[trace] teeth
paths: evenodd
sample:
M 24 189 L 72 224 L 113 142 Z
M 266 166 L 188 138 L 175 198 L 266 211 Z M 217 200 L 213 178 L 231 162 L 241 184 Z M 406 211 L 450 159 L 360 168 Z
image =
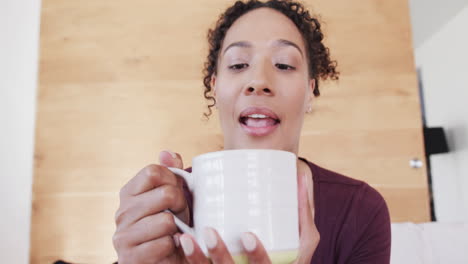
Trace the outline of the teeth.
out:
M 253 118 L 268 118 L 268 116 L 261 114 L 250 114 L 252 115 L 248 115 L 248 117 Z

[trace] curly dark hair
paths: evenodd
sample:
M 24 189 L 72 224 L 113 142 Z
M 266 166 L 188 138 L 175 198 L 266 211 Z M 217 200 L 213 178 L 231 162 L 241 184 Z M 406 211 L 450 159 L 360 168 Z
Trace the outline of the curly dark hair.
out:
M 337 61 L 331 60 L 329 50 L 323 43 L 324 36 L 321 30 L 321 25 L 317 18 L 311 16 L 304 6 L 300 3 L 292 0 L 270 0 L 263 2 L 257 0 L 241 1 L 237 1 L 222 14 L 220 16 L 214 28 L 209 30 L 207 35 L 209 46 L 209 53 L 206 61 L 204 65 L 203 76 L 204 74 L 203 82 L 205 87 L 204 94 L 205 99 L 212 102 L 208 104 L 208 113 L 203 113 L 207 118 L 212 114 L 212 108 L 216 102 L 215 98 L 210 94 L 212 90 L 211 83 L 211 76 L 217 73 L 217 63 L 219 52 L 222 46 L 223 41 L 228 30 L 239 17 L 253 10 L 264 7 L 273 9 L 279 11 L 293 21 L 303 37 L 306 48 L 306 52 L 308 59 L 308 65 L 309 77 L 317 82 L 313 92 L 315 96 L 320 96 L 319 85 L 319 79 L 325 80 L 329 78 L 333 80 L 338 80 L 339 76 L 337 69 Z

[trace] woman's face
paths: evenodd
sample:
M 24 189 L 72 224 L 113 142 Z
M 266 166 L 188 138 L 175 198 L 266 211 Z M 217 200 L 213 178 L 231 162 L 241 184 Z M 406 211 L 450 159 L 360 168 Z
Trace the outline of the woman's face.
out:
M 306 52 L 301 34 L 291 20 L 279 12 L 268 8 L 261 8 L 249 12 L 238 19 L 227 32 L 219 54 L 217 72 L 216 76 L 212 76 L 212 83 L 219 113 L 220 121 L 224 136 L 225 149 L 253 148 L 264 149 L 278 149 L 298 153 L 299 139 L 305 113 L 310 108 L 315 82 L 309 79 Z

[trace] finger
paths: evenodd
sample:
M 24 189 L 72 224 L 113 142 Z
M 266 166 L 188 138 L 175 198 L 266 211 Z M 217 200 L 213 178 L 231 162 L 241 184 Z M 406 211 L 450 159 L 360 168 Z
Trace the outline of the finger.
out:
M 172 236 L 167 236 L 154 240 L 146 242 L 137 246 L 133 250 L 134 255 L 131 262 L 127 263 L 158 263 L 162 260 L 172 255 L 176 249 L 173 241 Z
M 134 246 L 166 236 L 171 236 L 177 233 L 177 227 L 174 221 L 174 217 L 171 213 L 163 212 L 158 214 L 152 215 L 145 217 L 137 222 L 129 228 L 123 231 L 127 237 L 127 240 L 130 246 Z
M 175 249 L 177 250 L 174 250 L 173 254 L 167 257 L 161 261 L 157 262 L 152 262 L 150 263 L 166 264 L 181 263 L 185 263 L 183 262 L 184 256 L 183 258 L 183 253 L 179 252 L 179 250 Z
M 181 156 L 177 153 L 175 153 L 171 151 L 162 151 L 159 156 L 159 160 L 161 165 L 168 167 L 172 167 L 176 168 L 183 169 L 183 162 Z
M 243 233 L 241 236 L 241 241 L 250 264 L 267 264 L 271 263 L 271 261 L 265 249 L 262 244 L 256 236 L 252 233 L 248 232 L 249 233 Z
M 176 168 L 183 169 L 183 163 L 182 158 L 179 153 L 175 153 L 171 151 L 165 150 L 167 151 L 162 151 L 159 156 L 159 160 L 161 165 L 167 167 L 171 167 Z M 177 182 L 179 186 L 184 186 L 182 185 L 186 184 L 184 179 L 183 178 L 178 176 L 177 178 Z
M 164 184 L 168 184 L 176 186 L 178 183 L 177 177 L 169 170 L 166 167 L 158 165 L 152 164 L 145 167 L 123 187 L 120 194 L 122 198 L 128 196 L 135 196 L 143 193 L 153 189 Z
M 177 248 L 177 244 L 176 247 L 171 255 L 167 257 L 162 261 L 160 262 L 156 262 L 159 264 L 169 264 L 178 263 L 182 263 L 186 264 L 185 257 L 182 248 L 180 247 Z
M 207 258 L 193 238 L 193 237 L 187 234 L 183 234 L 179 237 L 180 241 L 181 247 L 183 250 L 186 259 L 189 264 L 210 264 L 210 260 Z
M 205 228 L 204 233 L 203 233 L 205 245 L 206 245 L 210 256 L 214 264 L 215 263 L 234 263 L 233 259 L 226 246 L 217 232 L 212 228 Z
M 177 233 L 173 235 L 173 238 L 176 248 L 180 248 L 180 236 L 183 234 L 179 233 Z
M 309 193 L 307 183 L 307 174 L 304 174 L 298 177 L 298 198 L 300 235 L 300 246 L 298 259 L 297 263 L 307 263 L 311 259 L 320 239 L 320 236 L 316 227 L 314 220 Z
M 131 199 L 116 212 L 116 223 L 119 228 L 124 228 L 136 222 L 145 217 L 163 212 L 168 209 L 176 214 L 183 211 L 187 208 L 187 202 L 184 195 L 183 190 L 179 187 L 171 185 L 164 185 L 157 188 L 134 197 L 126 198 Z

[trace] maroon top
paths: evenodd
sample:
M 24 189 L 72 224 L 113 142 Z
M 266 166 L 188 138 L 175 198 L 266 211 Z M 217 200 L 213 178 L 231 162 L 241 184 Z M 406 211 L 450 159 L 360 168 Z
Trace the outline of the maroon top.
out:
M 377 191 L 366 183 L 322 168 L 304 159 L 300 158 L 309 164 L 313 177 L 315 213 L 315 223 L 320 234 L 320 241 L 312 259 L 311 264 L 386 264 L 390 263 L 391 235 L 391 225 L 388 208 L 384 199 Z M 191 209 L 192 203 L 192 196 L 187 192 L 187 199 Z

